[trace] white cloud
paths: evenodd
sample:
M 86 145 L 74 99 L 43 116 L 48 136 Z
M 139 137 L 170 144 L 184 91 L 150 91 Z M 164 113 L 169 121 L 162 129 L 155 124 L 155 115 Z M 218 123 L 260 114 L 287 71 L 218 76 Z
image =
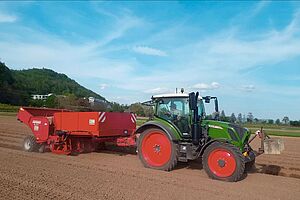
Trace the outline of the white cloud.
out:
M 135 46 L 134 48 L 133 46 L 133 51 L 136 51 L 134 52 L 147 55 L 158 56 L 167 56 L 167 53 L 161 50 L 153 48 L 146 46 Z
M 124 14 L 113 21 L 112 26 L 103 37 L 98 40 L 92 40 L 86 43 L 72 43 L 62 38 L 22 26 L 18 26 L 15 34 L 5 34 L 0 32 L 1 39 L 0 42 L 0 54 L 2 59 L 12 68 L 25 68 L 40 67 L 51 68 L 59 72 L 65 73 L 74 78 L 79 77 L 96 77 L 105 80 L 128 80 L 130 75 L 134 69 L 136 64 L 136 60 L 130 58 L 126 59 L 115 59 L 107 58 L 106 53 L 112 49 L 107 46 L 116 39 L 123 37 L 128 31 L 141 25 L 143 21 L 134 16 L 125 14 Z M 26 34 L 26 37 L 19 37 L 18 33 Z M 18 54 L 18 60 L 13 56 Z M 100 89 L 104 87 L 101 85 Z M 123 49 L 127 49 L 125 46 Z
M 143 24 L 143 21 L 140 19 L 136 17 L 132 16 L 122 16 L 122 18 L 118 18 L 116 22 L 113 30 L 105 37 L 95 44 L 98 46 L 102 46 L 106 45 L 111 42 L 124 36 L 125 33 L 131 29 L 139 26 Z
M 16 21 L 17 19 L 17 17 L 13 15 L 3 14 L 5 13 L 0 13 L 0 23 L 12 23 Z
M 108 86 L 108 84 L 102 83 L 104 84 L 100 84 L 100 89 L 103 90 L 107 88 Z
M 253 92 L 255 90 L 255 86 L 253 85 L 243 85 L 241 89 L 244 91 L 249 92 Z
M 206 90 L 212 90 L 220 88 L 220 84 L 217 82 L 212 82 L 211 84 L 201 83 L 196 84 L 192 86 L 193 89 Z
M 170 92 L 170 89 L 166 88 L 162 88 L 158 87 L 158 88 L 149 89 L 144 91 L 146 93 L 155 94 L 159 94 L 166 93 Z
M 270 1 L 267 1 L 263 0 L 259 2 L 258 2 L 252 11 L 251 16 L 254 16 L 261 12 L 266 6 L 270 4 Z
M 220 93 L 235 90 L 252 91 L 256 88 L 242 81 L 249 77 L 241 76 L 240 70 L 255 68 L 284 61 L 296 56 L 300 56 L 299 17 L 297 13 L 290 24 L 281 30 L 275 30 L 261 34 L 250 34 L 256 38 L 244 39 L 238 35 L 238 31 L 233 33 L 231 28 L 222 30 L 215 35 L 210 35 L 200 38 L 196 38 L 190 43 L 186 43 L 169 49 L 168 63 L 165 63 L 163 68 L 159 68 L 160 63 L 154 63 L 155 70 L 145 70 L 145 64 L 130 58 L 108 56 L 108 50 L 122 48 L 127 49 L 136 45 L 132 50 L 138 53 L 157 56 L 167 56 L 167 52 L 147 46 L 141 46 L 136 44 L 150 44 L 157 47 L 165 38 L 158 34 L 150 42 L 146 38 L 141 41 L 134 41 L 134 44 L 128 44 L 123 47 L 114 44 L 110 45 L 112 41 L 125 37 L 127 32 L 141 25 L 143 21 L 133 16 L 122 18 L 118 16 L 114 17 L 118 21 L 107 32 L 106 37 L 84 44 L 72 44 L 62 40 L 58 40 L 50 35 L 40 33 L 17 31 L 29 37 L 38 38 L 35 42 L 26 42 L 22 40 L 0 41 L 0 56 L 11 68 L 47 67 L 66 74 L 74 78 L 79 77 L 86 80 L 90 78 L 98 78 L 96 83 L 91 82 L 86 86 L 112 99 L 116 95 L 109 90 L 104 90 L 108 85 L 99 85 L 99 79 L 110 85 L 114 85 L 114 90 L 123 91 L 136 91 L 133 95 L 125 95 L 118 99 L 119 102 L 134 102 L 138 99 L 145 100 L 152 94 L 175 92 L 175 87 L 182 86 L 187 89 L 197 89 L 202 92 L 206 90 L 214 90 L 208 92 Z M 176 31 L 172 30 L 166 35 L 177 35 Z M 221 81 L 223 90 L 215 90 L 221 87 L 219 83 L 214 81 Z M 256 83 L 261 91 L 263 86 Z M 18 54 L 18 59 L 14 56 Z

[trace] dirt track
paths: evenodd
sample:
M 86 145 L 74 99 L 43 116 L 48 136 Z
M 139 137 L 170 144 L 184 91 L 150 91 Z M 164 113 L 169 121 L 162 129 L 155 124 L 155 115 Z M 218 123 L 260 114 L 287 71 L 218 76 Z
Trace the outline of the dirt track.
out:
M 262 155 L 257 160 L 257 169 L 246 175 L 245 179 L 236 183 L 227 183 L 208 179 L 200 164 L 194 161 L 188 164 L 180 164 L 177 169 L 171 172 L 166 172 L 147 169 L 142 166 L 136 155 L 123 152 L 106 151 L 101 153 L 82 154 L 78 156 L 55 155 L 51 153 L 29 153 L 21 151 L 21 143 L 25 135 L 30 134 L 30 130 L 24 125 L 16 121 L 15 117 L 0 116 L 0 199 L 219 199 L 297 199 L 300 195 L 300 138 L 284 138 L 286 150 L 282 155 Z

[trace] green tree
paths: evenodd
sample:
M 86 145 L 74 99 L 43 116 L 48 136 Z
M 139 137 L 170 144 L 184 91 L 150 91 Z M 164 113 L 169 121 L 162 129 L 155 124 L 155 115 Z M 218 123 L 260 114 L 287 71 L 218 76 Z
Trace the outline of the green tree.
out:
M 237 119 L 236 118 L 235 114 L 233 112 L 230 117 L 230 122 L 235 123 Z
M 290 121 L 290 125 L 292 126 L 296 126 L 300 127 L 300 120 L 298 121 Z
M 277 119 L 275 122 L 276 125 L 280 125 L 280 119 Z
M 139 103 L 133 103 L 135 104 L 131 104 L 129 108 L 130 112 L 132 112 L 138 115 L 139 116 L 145 116 L 145 114 L 143 106 Z
M 222 121 L 226 121 L 226 117 L 225 112 L 226 111 L 222 110 L 220 116 L 220 120 Z
M 243 114 L 239 113 L 237 119 L 238 123 L 242 123 L 243 120 L 242 115 Z
M 285 125 L 288 125 L 289 123 L 289 118 L 286 116 L 285 115 L 282 121 Z
M 254 119 L 253 115 L 250 111 L 247 116 L 247 122 L 252 123 Z
M 58 103 L 57 99 L 55 95 L 52 95 L 48 97 L 45 101 L 45 106 L 49 108 L 57 108 L 58 107 Z
M 112 102 L 110 106 L 112 107 L 108 110 L 110 111 L 115 112 L 124 112 L 127 108 L 127 106 L 118 104 L 119 103 L 113 102 Z

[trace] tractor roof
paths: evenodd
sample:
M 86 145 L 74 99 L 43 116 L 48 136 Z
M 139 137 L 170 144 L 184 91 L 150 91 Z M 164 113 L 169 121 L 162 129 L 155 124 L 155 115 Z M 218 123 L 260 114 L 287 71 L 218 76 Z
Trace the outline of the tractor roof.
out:
M 180 98 L 178 97 L 184 98 L 188 98 L 189 96 L 189 94 L 187 93 L 171 93 L 169 94 L 164 94 L 154 95 L 153 94 L 152 99 L 163 98 Z M 202 99 L 201 95 L 200 97 L 199 95 L 199 99 Z

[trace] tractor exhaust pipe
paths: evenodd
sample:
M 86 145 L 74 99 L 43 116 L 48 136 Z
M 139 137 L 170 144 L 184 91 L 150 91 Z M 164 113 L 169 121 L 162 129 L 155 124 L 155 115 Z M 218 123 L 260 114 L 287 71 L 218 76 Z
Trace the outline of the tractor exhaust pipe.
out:
M 198 113 L 197 101 L 198 101 L 199 92 L 196 93 L 196 94 L 193 92 L 189 94 L 189 105 L 191 110 L 193 110 L 193 114 L 192 131 L 192 143 L 196 145 L 199 144 L 200 136 L 199 118 Z

